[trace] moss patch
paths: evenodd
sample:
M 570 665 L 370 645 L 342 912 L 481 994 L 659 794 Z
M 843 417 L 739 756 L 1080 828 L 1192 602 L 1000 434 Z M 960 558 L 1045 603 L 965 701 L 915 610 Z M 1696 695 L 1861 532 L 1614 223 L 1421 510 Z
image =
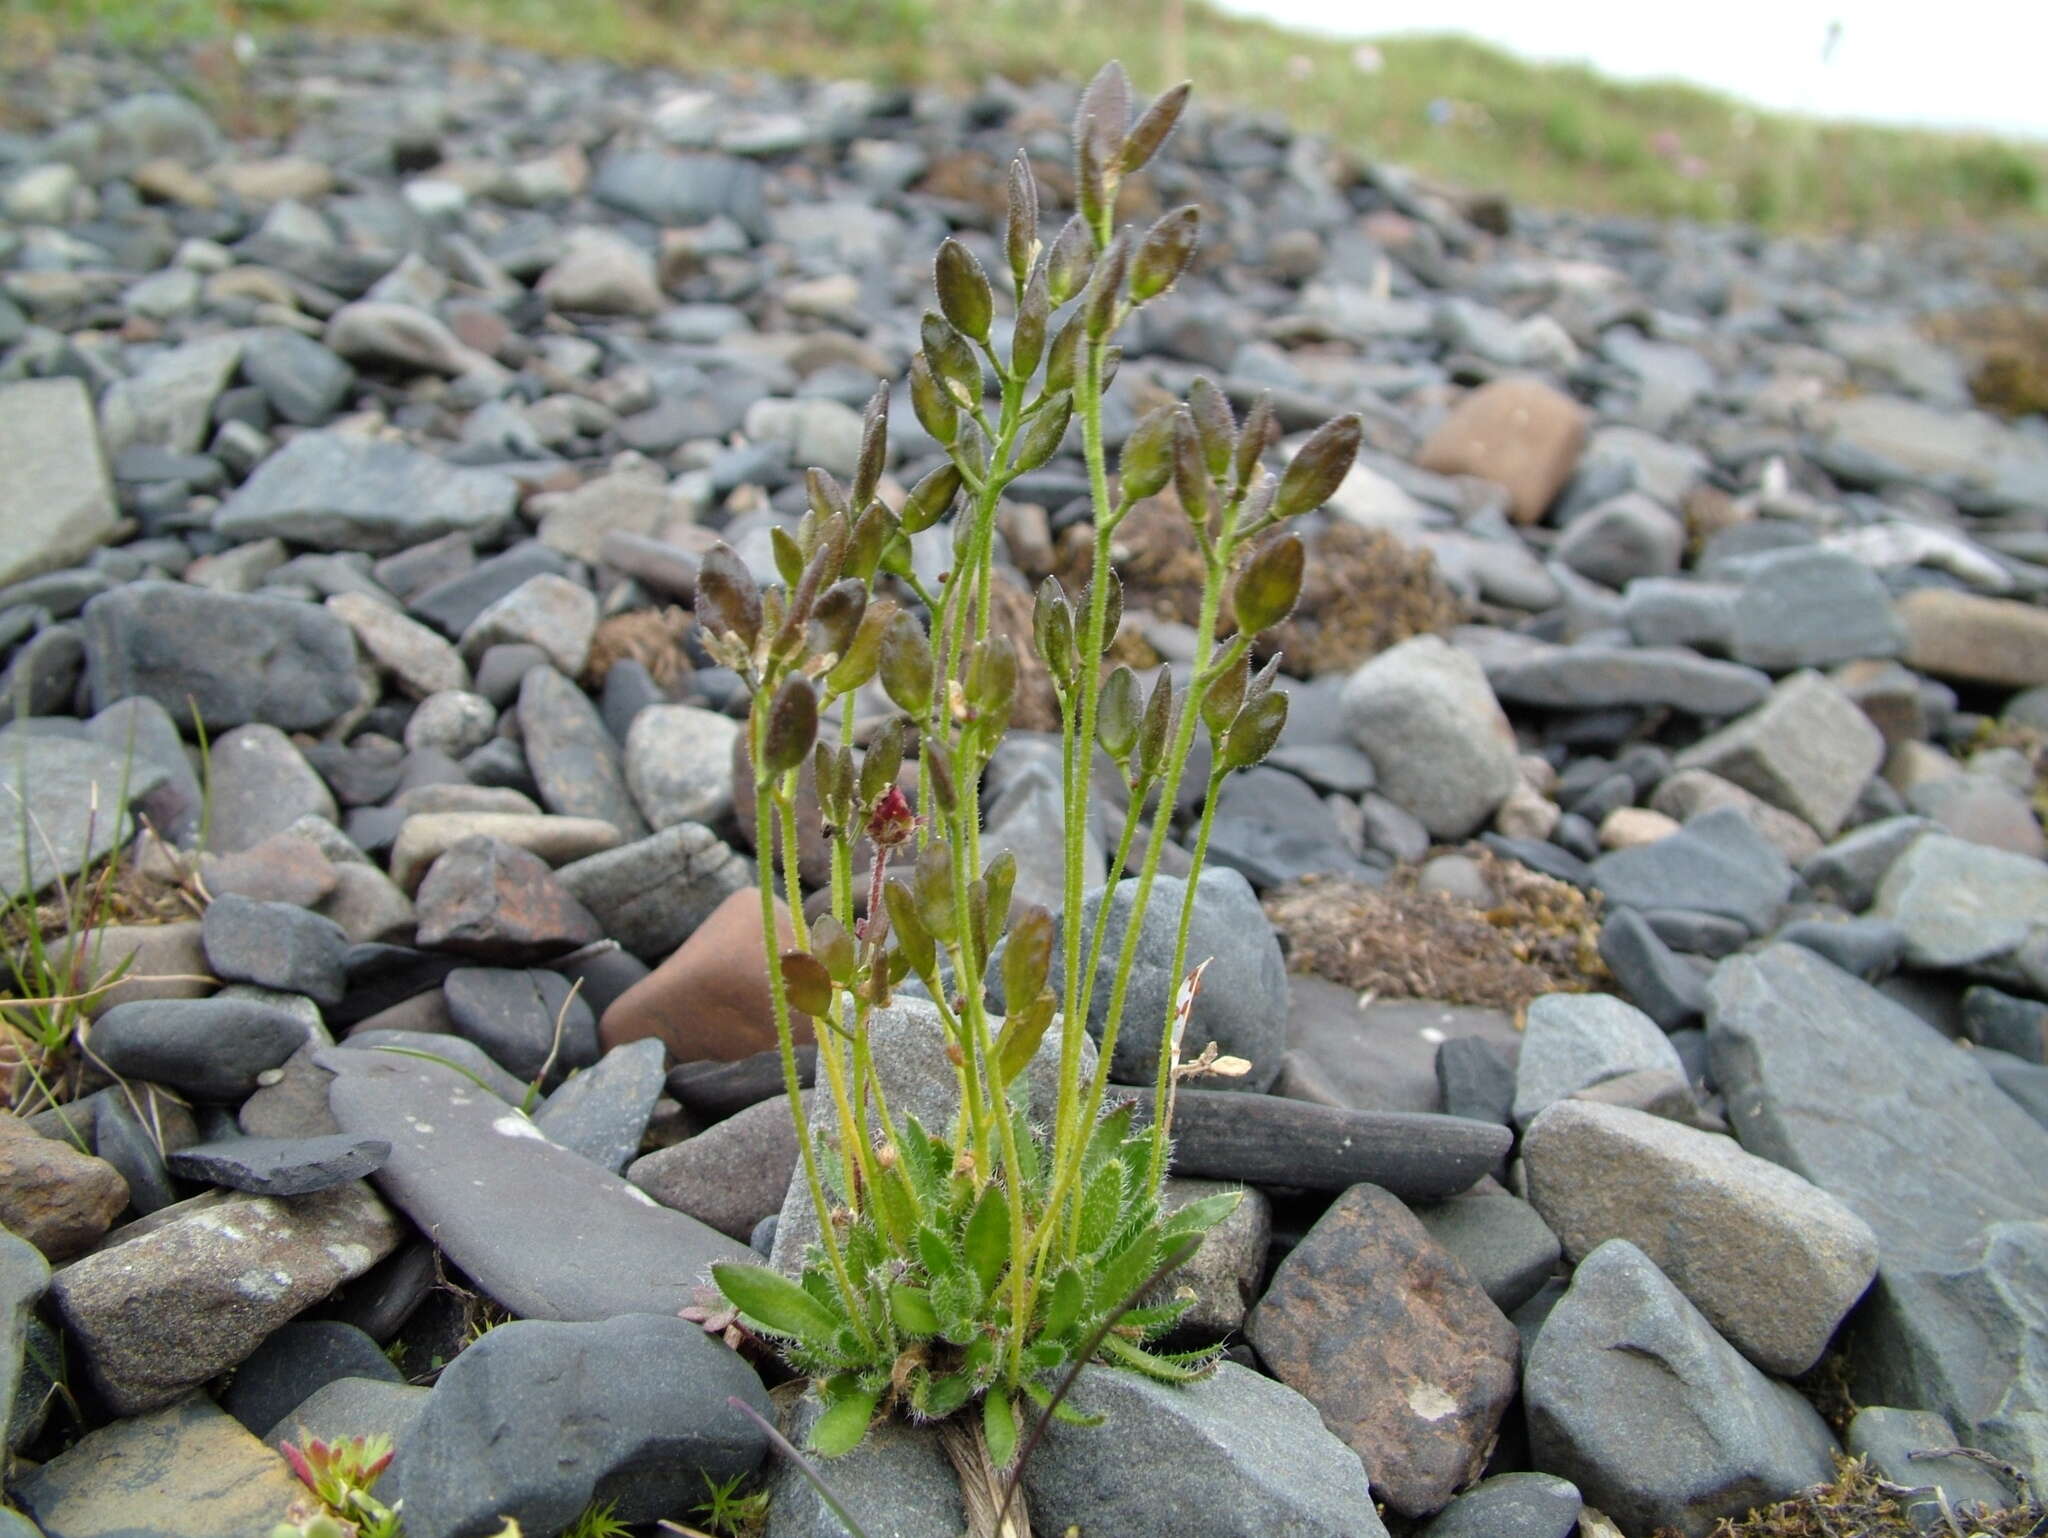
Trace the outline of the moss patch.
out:
M 1873 1473 L 1863 1459 L 1838 1458 L 1835 1479 L 1789 1499 L 1751 1512 L 1740 1520 L 1721 1519 L 1710 1538 L 1921 1538 L 1907 1511 L 1917 1497 L 1911 1488 L 1892 1484 Z M 2048 1513 L 2037 1501 L 2027 1500 L 1995 1512 L 1967 1505 L 1957 1510 L 1958 1532 L 1997 1538 L 2022 1538 L 2040 1531 Z M 1670 1529 L 1662 1529 L 1656 1538 L 1678 1538 Z M 1937 1525 L 1935 1532 L 1947 1531 L 1946 1525 Z
M 1579 890 L 1484 850 L 1471 850 L 1499 901 L 1485 910 L 1442 893 L 1419 891 L 1417 869 L 1402 866 L 1379 888 L 1341 879 L 1310 877 L 1272 892 L 1263 904 L 1288 954 L 1290 971 L 1310 973 L 1362 992 L 1508 1010 L 1519 1018 L 1529 1002 L 1544 993 L 1592 991 L 1610 981 L 1597 949 L 1599 927 L 1595 907 Z

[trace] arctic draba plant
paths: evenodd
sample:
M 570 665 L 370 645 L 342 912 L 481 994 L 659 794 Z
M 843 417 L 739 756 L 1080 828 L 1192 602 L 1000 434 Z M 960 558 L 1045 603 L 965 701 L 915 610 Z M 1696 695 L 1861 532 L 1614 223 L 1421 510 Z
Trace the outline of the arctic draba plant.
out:
M 1191 1300 L 1130 1308 L 1134 1295 L 1188 1257 L 1239 1198 L 1232 1192 L 1165 1213 L 1160 1203 L 1175 1082 L 1190 1073 L 1244 1071 L 1209 1048 L 1183 1063 L 1181 1039 L 1200 978 L 1187 973 L 1193 878 L 1179 913 L 1173 976 L 1186 977 L 1164 1019 L 1149 1117 L 1129 1102 L 1103 1113 L 1140 933 L 1197 730 L 1213 745 L 1193 854 L 1199 871 L 1222 777 L 1265 758 L 1284 725 L 1288 700 L 1249 659 L 1254 637 L 1289 614 L 1302 583 L 1303 545 L 1282 526 L 1323 503 L 1356 458 L 1358 419 L 1344 416 L 1316 431 L 1277 478 L 1264 465 L 1276 419 L 1263 399 L 1240 421 L 1209 382 L 1139 420 L 1123 446 L 1113 490 L 1103 434 L 1103 395 L 1120 359 L 1112 338 L 1129 315 L 1173 286 L 1195 255 L 1199 211 L 1176 208 L 1139 237 L 1112 229 L 1119 182 L 1149 162 L 1180 117 L 1187 88 L 1169 90 L 1133 121 L 1126 77 L 1111 63 L 1083 93 L 1074 131 L 1079 212 L 1042 249 L 1037 184 L 1022 154 L 1011 167 L 1005 248 L 1015 309 L 1006 353 L 996 345 L 996 290 L 967 246 L 949 238 L 934 263 L 938 309 L 925 315 L 909 381 L 917 418 L 949 456 L 892 510 L 877 497 L 886 457 L 886 386 L 871 400 L 851 486 L 813 469 L 799 528 L 772 535 L 779 584 L 763 588 L 728 547 L 714 548 L 699 571 L 697 615 L 709 649 L 747 682 L 765 949 L 784 1076 L 818 1231 L 798 1283 L 757 1265 L 719 1265 L 716 1280 L 752 1328 L 778 1339 L 825 1403 L 811 1443 L 827 1455 L 853 1448 L 878 1412 L 943 1418 L 974 1404 L 990 1463 L 1013 1462 L 1024 1401 L 1051 1407 L 1061 1372 L 1089 1356 L 1176 1381 L 1200 1375 L 1214 1355 L 1150 1350 Z M 1066 944 L 1054 975 L 1055 916 L 1012 898 L 1015 860 L 981 853 L 980 778 L 1008 726 L 1020 681 L 1016 642 L 992 627 L 993 533 L 1005 488 L 1055 453 L 1078 421 L 1093 502 L 1094 577 L 1075 601 L 1051 578 L 1038 591 L 1031 639 L 1051 678 L 1062 720 Z M 1189 520 L 1205 572 L 1195 657 L 1182 685 L 1164 668 L 1148 690 L 1128 667 L 1104 667 L 1121 616 L 1111 539 L 1137 502 L 1170 493 Z M 931 998 L 957 1079 L 959 1111 L 944 1128 L 893 1113 L 870 1049 L 869 1019 L 909 977 Z M 1084 1037 L 1111 904 L 1084 920 L 1084 828 L 1097 748 L 1129 784 L 1132 809 L 1107 867 L 1110 886 L 1135 868 L 1136 897 L 1115 958 L 1095 1069 L 1084 1079 Z M 829 913 L 808 923 L 798 872 L 797 786 L 809 768 L 831 847 Z M 819 1092 L 830 1097 L 838 1135 L 814 1139 L 801 1104 L 792 1010 L 816 1022 Z M 950 518 L 953 566 L 929 586 L 912 567 L 910 539 Z M 1028 1103 L 1025 1071 L 1057 1022 L 1059 1074 L 1051 1105 Z M 898 715 L 856 723 L 856 693 L 876 678 Z M 795 947 L 782 949 L 771 871 L 779 848 Z M 865 883 L 855 881 L 854 850 L 864 838 L 872 855 Z M 914 756 L 918 809 L 897 784 Z M 1137 851 L 1143 808 L 1156 798 L 1149 837 Z

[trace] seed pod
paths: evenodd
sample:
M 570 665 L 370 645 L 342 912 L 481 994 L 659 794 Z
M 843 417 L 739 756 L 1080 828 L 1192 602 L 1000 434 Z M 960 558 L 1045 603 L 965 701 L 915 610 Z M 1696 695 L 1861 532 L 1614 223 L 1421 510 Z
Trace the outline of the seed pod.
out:
M 1070 393 L 1062 393 L 1037 413 L 1025 433 L 1017 451 L 1014 469 L 1020 473 L 1040 467 L 1056 454 L 1067 433 L 1072 415 L 1072 401 Z
M 1234 488 L 1241 490 L 1251 485 L 1258 472 L 1261 458 L 1270 440 L 1275 422 L 1270 392 L 1261 392 L 1239 430 L 1233 457 Z
M 1119 459 L 1121 496 L 1134 502 L 1155 495 L 1173 478 L 1175 418 L 1178 407 L 1168 404 L 1156 407 L 1141 417 L 1126 440 Z
M 998 929 L 1008 919 L 1017 871 L 1016 856 L 1006 848 L 998 853 L 986 864 L 982 879 L 987 891 L 989 912 L 998 922 Z
M 704 556 L 698 571 L 695 604 L 697 622 L 709 635 L 734 635 L 748 651 L 755 645 L 764 619 L 759 588 L 750 572 L 730 546 L 721 541 Z
M 810 649 L 815 654 L 841 656 L 851 642 L 864 615 L 868 597 L 867 585 L 858 579 L 846 578 L 834 584 L 821 595 L 813 607 L 810 622 Z
M 872 499 L 886 464 L 889 391 L 887 383 L 877 385 L 864 411 L 862 439 L 849 503 L 839 509 L 850 520 L 857 509 L 865 508 Z
M 770 705 L 764 736 L 762 769 L 769 776 L 779 775 L 800 766 L 809 755 L 817 734 L 817 697 L 812 683 L 798 673 L 785 678 Z
M 997 634 L 975 643 L 970 656 L 966 684 L 968 702 L 986 725 L 985 737 L 1001 737 L 1014 707 L 1018 678 L 1018 667 L 1015 646 L 1008 636 Z
M 834 992 L 833 980 L 824 964 L 807 952 L 792 950 L 781 953 L 780 970 L 788 1003 L 801 1013 L 817 1018 L 826 1016 L 831 1010 Z
M 1088 337 L 1093 341 L 1101 341 L 1115 329 L 1124 297 L 1122 292 L 1129 261 L 1129 237 L 1127 232 L 1120 232 L 1096 264 L 1081 301 Z
M 978 477 L 985 477 L 988 471 L 991 452 L 989 443 L 978 422 L 970 418 L 962 421 L 951 450 L 953 461 L 965 471 L 970 471 Z
M 851 780 L 842 785 L 839 778 L 842 751 L 821 737 L 815 744 L 811 756 L 811 772 L 822 817 L 828 831 L 835 827 L 842 827 L 850 820 Z M 846 765 L 850 777 L 851 765 L 849 757 Z
M 981 367 L 967 338 L 944 317 L 934 312 L 926 312 L 921 323 L 921 341 L 924 354 L 929 361 L 935 378 L 957 405 L 971 410 L 981 403 L 984 382 Z
M 1214 510 L 1213 488 L 1203 454 L 1201 436 L 1193 416 L 1186 407 L 1176 409 L 1173 476 L 1177 496 L 1186 517 L 1199 529 L 1207 528 Z
M 1287 720 L 1289 695 L 1283 691 L 1271 691 L 1246 704 L 1230 727 L 1219 752 L 1219 761 L 1227 771 L 1247 768 L 1263 761 L 1275 744 Z
M 939 383 L 926 356 L 921 351 L 912 357 L 910 367 L 911 394 L 914 411 L 921 425 L 941 446 L 950 446 L 956 434 L 958 410 L 957 404 Z
M 1141 115 L 1125 140 L 1120 161 L 1122 171 L 1126 174 L 1136 172 L 1151 160 L 1176 125 L 1183 112 L 1191 90 L 1190 82 L 1183 82 L 1162 93 Z
M 1033 268 L 1022 288 L 1013 327 L 1010 366 L 1011 377 L 1026 382 L 1035 372 L 1043 356 L 1050 319 L 1051 303 L 1043 263 Z
M 922 743 L 919 762 L 921 785 L 929 789 L 932 801 L 941 816 L 950 817 L 957 808 L 958 802 L 951 751 L 944 744 L 927 737 Z
M 1002 965 L 1005 1006 L 1011 1011 L 1021 1010 L 1034 1000 L 1045 986 L 1050 967 L 1055 928 L 1051 913 L 1039 904 L 1022 905 L 1010 924 Z
M 1107 653 L 1113 643 L 1120 624 L 1123 610 L 1123 589 L 1120 576 L 1113 566 L 1107 569 L 1107 589 L 1105 601 L 1105 617 L 1102 635 L 1103 655 Z M 1093 602 L 1093 578 L 1084 588 L 1081 597 L 1082 610 L 1086 613 Z
M 799 541 L 788 529 L 776 524 L 770 531 L 771 552 L 778 573 L 784 585 L 792 587 L 800 580 L 804 565 L 804 554 Z
M 1147 699 L 1141 719 L 1136 747 L 1137 767 L 1133 777 L 1137 783 L 1148 783 L 1161 772 L 1165 754 L 1175 732 L 1175 698 L 1171 669 L 1161 668 Z
M 1103 349 L 1101 377 L 1102 390 L 1106 393 L 1115 380 L 1122 360 L 1123 350 L 1120 345 L 1111 345 Z
M 821 519 L 834 513 L 849 514 L 853 504 L 851 493 L 836 477 L 819 467 L 811 467 L 804 473 L 808 506 L 813 517 Z
M 826 676 L 826 687 L 835 695 L 845 695 L 862 686 L 873 677 L 879 664 L 881 638 L 898 610 L 897 602 L 888 598 L 877 598 L 868 602 L 860 621 L 838 662 Z
M 962 476 L 956 464 L 947 462 L 928 473 L 918 481 L 908 494 L 899 521 L 905 534 L 916 534 L 936 523 L 949 512 L 962 484 Z
M 1077 145 L 1075 160 L 1077 214 L 1090 233 L 1092 244 L 1103 225 L 1111 219 L 1117 191 L 1114 166 L 1094 142 L 1085 138 Z
M 1286 519 L 1318 509 L 1341 484 L 1355 462 L 1362 436 L 1361 417 L 1352 412 L 1334 419 L 1317 429 L 1290 462 L 1281 478 L 1273 509 L 1277 518 Z
M 1056 685 L 1063 691 L 1069 687 L 1075 668 L 1075 629 L 1073 612 L 1056 576 L 1047 576 L 1038 588 L 1033 614 L 1033 637 L 1040 659 L 1045 663 Z
M 884 888 L 884 901 L 891 931 L 912 972 L 921 977 L 932 977 L 936 966 L 936 953 L 933 937 L 922 921 L 914 895 L 903 881 L 891 879 Z
M 1232 598 L 1233 610 L 1240 633 L 1255 635 L 1288 617 L 1302 589 L 1306 553 L 1301 540 L 1290 532 L 1266 542 L 1257 549 L 1237 578 Z
M 811 927 L 812 954 L 821 962 L 834 983 L 843 986 L 851 983 L 857 960 L 856 951 L 852 938 L 836 917 L 828 913 L 816 920 Z
M 1008 213 L 1006 232 L 1006 250 L 1016 288 L 1021 292 L 1039 254 L 1039 205 L 1037 183 L 1026 154 L 1020 150 L 1010 167 L 1007 187 Z
M 864 805 L 873 806 L 899 776 L 905 752 L 907 724 L 901 716 L 885 722 L 871 740 L 860 765 L 858 788 L 859 798 Z
M 1077 309 L 1056 332 L 1047 356 L 1043 388 L 1049 394 L 1071 391 L 1076 385 L 1079 347 L 1084 328 L 1082 312 Z
M 1198 376 L 1190 386 L 1188 403 L 1191 416 L 1198 433 L 1202 456 L 1210 479 L 1221 483 L 1229 472 L 1238 434 L 1237 423 L 1227 397 L 1205 376 Z
M 890 621 L 881 639 L 879 671 L 886 693 L 897 706 L 914 717 L 922 717 L 930 706 L 934 672 L 934 661 L 930 645 L 921 623 L 907 611 L 899 611 Z
M 872 582 L 882 548 L 888 537 L 895 516 L 879 500 L 868 503 L 850 529 L 845 553 L 842 559 L 842 570 L 845 575 L 866 582 Z
M 978 259 L 956 238 L 949 237 L 939 246 L 935 261 L 935 287 L 941 308 L 947 320 L 971 340 L 987 342 L 993 311 L 993 298 L 990 283 Z
M 1101 161 L 1107 163 L 1120 157 L 1130 123 L 1130 88 L 1128 79 L 1119 61 L 1111 60 L 1103 65 L 1084 90 L 1078 102 L 1073 130 L 1076 149 L 1092 145 Z
M 934 840 L 919 853 L 912 875 L 912 889 L 918 916 L 932 936 L 941 943 L 951 944 L 957 933 L 957 918 L 954 900 L 955 886 L 949 845 L 943 840 Z
M 1088 230 L 1079 217 L 1069 219 L 1060 231 L 1047 257 L 1046 268 L 1049 296 L 1052 307 L 1058 309 L 1078 294 L 1087 283 L 1094 259 L 1094 247 Z
M 1199 237 L 1199 210 L 1192 204 L 1169 212 L 1154 223 L 1139 244 L 1131 265 L 1130 298 L 1134 305 L 1142 304 L 1171 287 L 1185 271 L 1195 255 Z
M 1204 690 L 1200 702 L 1202 723 L 1214 738 L 1221 738 L 1235 719 L 1243 704 L 1250 669 L 1247 658 L 1241 655 L 1234 665 L 1217 675 Z
M 1135 674 L 1127 665 L 1118 665 L 1103 682 L 1097 706 L 1097 740 L 1118 764 L 1125 763 L 1137 739 L 1140 721 L 1139 689 Z

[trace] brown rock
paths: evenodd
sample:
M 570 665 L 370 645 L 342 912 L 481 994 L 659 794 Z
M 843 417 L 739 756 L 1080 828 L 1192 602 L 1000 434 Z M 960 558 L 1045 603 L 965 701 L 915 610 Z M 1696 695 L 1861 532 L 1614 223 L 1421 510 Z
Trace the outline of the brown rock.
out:
M 1927 588 L 1909 594 L 1895 604 L 1895 612 L 1906 628 L 1908 639 L 1904 662 L 1917 670 L 1964 681 L 2019 689 L 2048 682 L 2048 610 L 2012 600 L 1987 598 L 1951 590 Z
M 1738 810 L 1757 832 L 1795 866 L 1818 852 L 1823 844 L 1818 834 L 1803 820 L 1707 769 L 1684 769 L 1665 777 L 1651 797 L 1651 809 L 1681 824 L 1705 813 L 1729 806 Z
M 754 1105 L 688 1139 L 638 1159 L 626 1170 L 627 1179 L 665 1206 L 681 1211 L 732 1237 L 746 1241 L 762 1219 L 780 1211 L 800 1156 L 795 1128 L 786 1098 L 779 1095 Z
M 1505 487 L 1510 493 L 1512 514 L 1518 523 L 1537 523 L 1575 469 L 1586 438 L 1586 413 L 1571 398 L 1538 379 L 1517 377 L 1493 381 L 1466 397 L 1426 441 L 1415 461 L 1423 468 L 1443 474 L 1475 474 Z
M 208 891 L 212 896 L 239 895 L 259 901 L 278 902 L 311 908 L 333 891 L 337 883 L 334 870 L 318 845 L 303 835 L 287 831 L 277 833 L 244 850 L 220 858 L 202 854 L 200 869 Z
M 649 1036 L 662 1038 L 677 1061 L 734 1061 L 778 1046 L 763 954 L 759 889 L 749 886 L 728 896 L 671 956 L 612 1003 L 600 1021 L 600 1039 L 605 1050 Z M 777 900 L 779 947 L 788 948 L 796 943 L 785 905 Z M 814 1040 L 808 1016 L 792 1015 L 798 1042 Z
M 0 1224 L 34 1245 L 52 1260 L 63 1260 L 79 1254 L 106 1233 L 130 1199 L 127 1184 L 116 1168 L 69 1143 L 41 1136 L 11 1113 L 0 1112 Z
M 1519 1345 L 1515 1330 L 1484 1292 L 1398 1199 L 1378 1187 L 1357 1184 L 1344 1193 L 1280 1266 L 1267 1293 L 1247 1320 L 1246 1334 L 1276 1377 L 1314 1402 L 1328 1427 L 1361 1455 L 1376 1494 L 1405 1516 L 1419 1517 L 1435 1512 L 1481 1474 L 1501 1417 L 1516 1392 Z
M 499 812 L 423 812 L 408 816 L 398 832 L 391 855 L 391 877 L 403 891 L 413 891 L 436 859 L 459 843 L 481 835 L 529 851 L 552 865 L 566 864 L 616 846 L 622 840 L 618 829 L 610 823 L 591 818 Z
M 462 840 L 435 861 L 421 884 L 417 898 L 418 942 L 422 948 L 447 950 L 500 965 L 516 966 L 536 963 L 604 937 L 596 919 L 564 889 L 540 857 L 496 839 L 481 836 Z
M 1858 659 L 1837 666 L 1828 676 L 1877 727 L 1889 747 L 1928 736 L 1926 706 L 1918 678 L 1911 670 L 1892 660 Z

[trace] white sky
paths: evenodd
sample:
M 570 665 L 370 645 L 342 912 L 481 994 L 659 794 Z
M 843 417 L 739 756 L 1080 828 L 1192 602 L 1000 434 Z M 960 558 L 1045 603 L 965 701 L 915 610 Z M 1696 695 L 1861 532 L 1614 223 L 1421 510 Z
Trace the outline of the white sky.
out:
M 1676 77 L 1715 87 L 1767 106 L 1826 116 L 1985 129 L 2048 138 L 2048 0 L 1715 0 L 1711 4 L 1665 5 L 1629 0 L 1324 0 L 1218 0 L 1224 9 L 1347 37 L 1380 36 L 1407 31 L 1469 33 L 1531 58 L 1581 60 L 1621 78 Z M 1831 58 L 1822 60 L 1831 21 L 1842 28 Z

